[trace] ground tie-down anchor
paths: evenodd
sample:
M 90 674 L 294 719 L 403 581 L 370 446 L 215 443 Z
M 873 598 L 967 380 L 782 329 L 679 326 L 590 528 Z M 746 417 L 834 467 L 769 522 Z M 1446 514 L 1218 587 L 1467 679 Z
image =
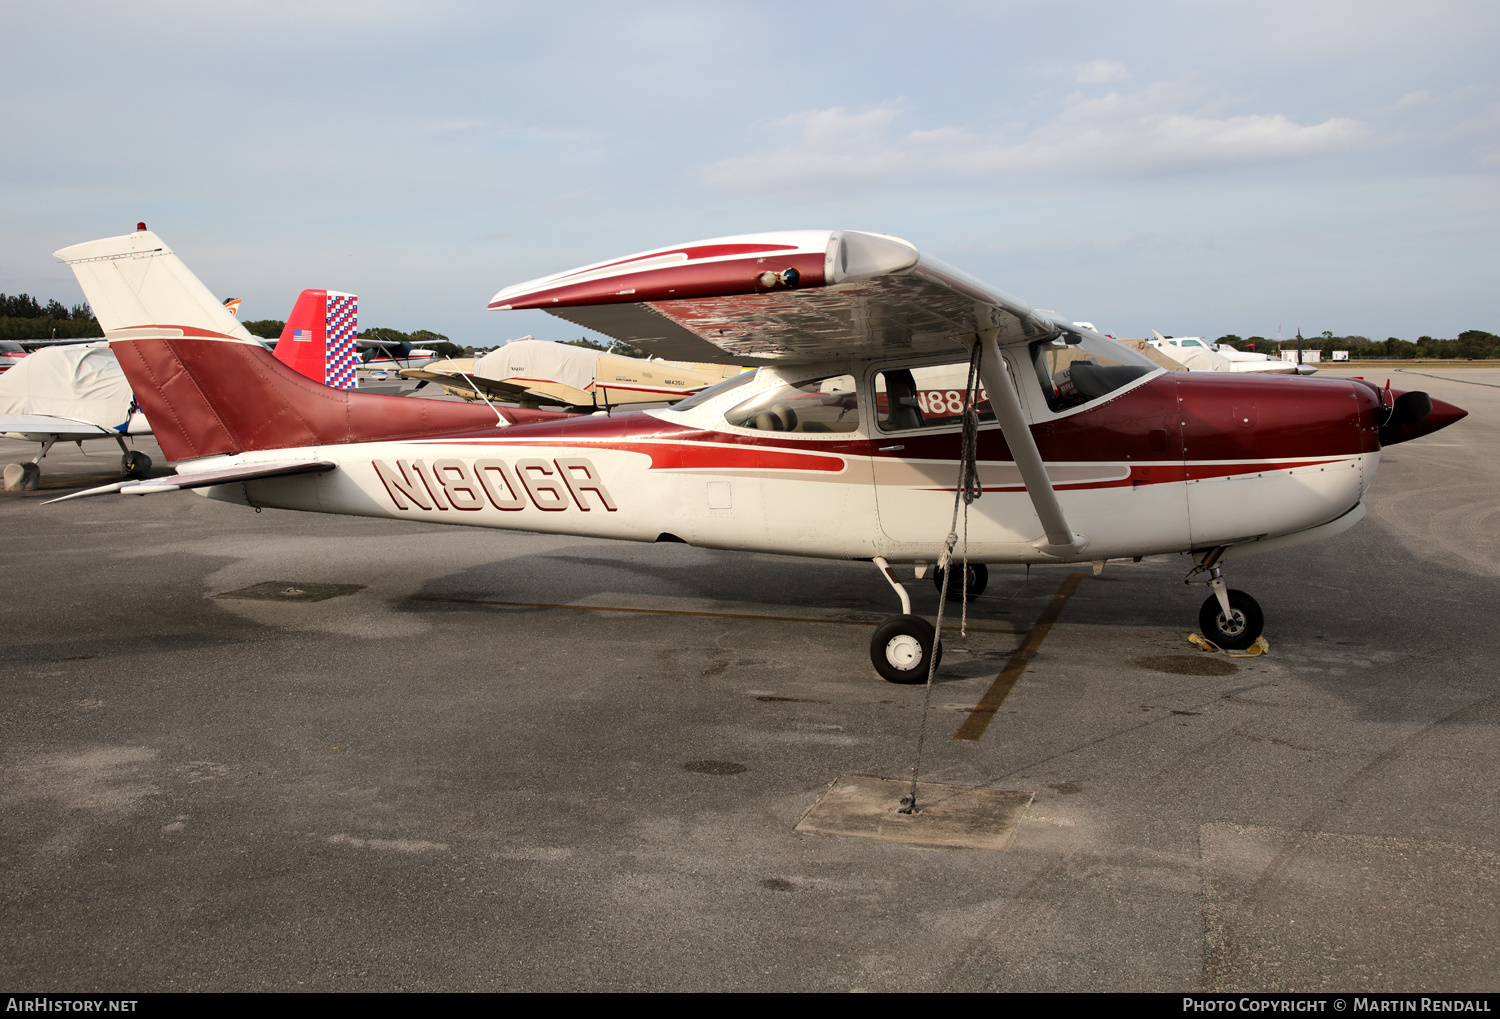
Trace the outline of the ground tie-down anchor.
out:
M 963 576 L 962 599 L 966 622 L 968 566 L 967 552 L 968 506 L 984 492 L 977 473 L 977 439 L 979 420 L 977 405 L 981 386 L 983 347 L 976 342 L 972 348 L 965 393 L 959 477 L 955 492 L 954 506 L 949 531 L 938 559 L 942 580 L 935 631 L 934 650 L 929 659 L 921 721 L 911 774 L 910 792 L 901 798 L 898 813 L 912 815 L 920 813 L 917 797 L 919 775 L 935 670 L 941 647 L 943 618 L 948 598 L 953 552 L 959 540 L 960 512 L 962 508 Z

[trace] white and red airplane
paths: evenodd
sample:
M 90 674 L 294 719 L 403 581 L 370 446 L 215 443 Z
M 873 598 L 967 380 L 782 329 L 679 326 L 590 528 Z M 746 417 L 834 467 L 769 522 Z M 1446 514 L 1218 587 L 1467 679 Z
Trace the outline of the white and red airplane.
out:
M 1194 576 L 1211 586 L 1198 622 L 1222 646 L 1247 647 L 1263 629 L 1260 609 L 1248 594 L 1227 589 L 1220 567 L 1237 556 L 1302 544 L 1339 533 L 1357 522 L 1383 446 L 1433 432 L 1466 413 L 1418 392 L 1400 393 L 1355 380 L 1167 372 L 1134 350 L 1025 304 L 884 234 L 824 230 L 756 234 L 659 249 L 506 288 L 490 304 L 497 309 L 537 308 L 675 360 L 761 365 L 667 409 L 562 419 L 535 412 L 329 389 L 301 375 L 231 331 L 229 315 L 155 235 L 144 231 L 63 248 L 149 418 L 177 476 L 91 489 L 143 495 L 192 487 L 213 498 L 247 505 L 871 561 L 897 590 L 904 612 L 876 630 L 871 661 L 892 682 L 922 681 L 935 650 L 934 627 L 916 615 L 888 563 L 934 563 L 946 544 L 963 457 L 961 434 L 967 406 L 980 416 L 975 457 L 983 495 L 969 507 L 967 557 L 977 563 L 1069 563 L 1190 552 Z M 976 348 L 985 392 L 971 400 L 966 371 Z M 961 397 L 937 404 L 916 394 L 957 388 Z

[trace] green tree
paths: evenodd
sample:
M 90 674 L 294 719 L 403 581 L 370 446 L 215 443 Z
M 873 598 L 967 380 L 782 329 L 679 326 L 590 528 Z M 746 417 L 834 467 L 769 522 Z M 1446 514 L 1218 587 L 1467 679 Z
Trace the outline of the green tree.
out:
M 609 344 L 603 344 L 583 337 L 576 340 L 560 341 L 565 345 L 571 345 L 619 355 L 628 357 L 644 359 L 650 356 L 647 352 L 628 344 L 618 341 L 613 341 Z
M 246 321 L 242 324 L 251 334 L 266 339 L 275 340 L 279 338 L 285 326 L 284 320 L 265 319 Z
M 0 340 L 12 341 L 55 338 L 62 339 L 84 339 L 101 337 L 103 333 L 87 304 L 78 304 L 69 308 L 53 298 L 44 305 L 29 294 L 6 295 L 0 292 Z

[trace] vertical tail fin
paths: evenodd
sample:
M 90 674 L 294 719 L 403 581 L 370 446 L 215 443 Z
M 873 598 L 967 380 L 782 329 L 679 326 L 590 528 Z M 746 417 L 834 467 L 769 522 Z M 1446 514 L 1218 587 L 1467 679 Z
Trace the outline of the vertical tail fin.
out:
M 168 461 L 226 453 L 444 435 L 494 433 L 497 412 L 486 407 L 334 389 L 273 357 L 155 235 L 143 229 L 132 234 L 82 243 L 55 252 L 72 267 Z M 330 320 L 329 297 L 352 298 L 349 294 L 323 294 L 324 363 L 320 375 L 353 373 L 354 303 L 335 303 Z M 505 424 L 556 417 L 541 411 L 498 410 Z
M 276 358 L 307 377 L 336 389 L 357 389 L 357 295 L 318 289 L 307 289 L 300 294 L 275 349 Z
M 224 305 L 193 275 L 159 237 L 142 226 L 131 234 L 78 244 L 57 251 L 55 255 L 71 265 L 106 338 L 122 330 L 139 331 L 167 325 L 195 332 L 204 332 L 247 343 L 259 343 Z

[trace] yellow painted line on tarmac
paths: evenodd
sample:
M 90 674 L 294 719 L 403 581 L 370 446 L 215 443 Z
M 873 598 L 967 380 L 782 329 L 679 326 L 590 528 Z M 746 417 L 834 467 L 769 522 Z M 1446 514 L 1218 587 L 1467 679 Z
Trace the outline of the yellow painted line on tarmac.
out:
M 537 603 L 476 599 L 466 599 L 429 596 L 411 596 L 406 600 L 467 605 L 479 605 L 511 608 L 560 609 L 582 611 L 748 620 L 819 624 L 868 626 L 880 624 L 881 620 L 876 618 L 852 620 L 742 613 L 660 609 L 655 608 L 621 607 L 550 603 Z M 976 626 L 971 624 L 967 627 L 970 632 L 1013 634 L 1015 630 Z M 958 632 L 959 626 L 944 626 L 944 632 Z
M 963 741 L 976 741 L 981 738 L 996 713 L 1021 675 L 1032 660 L 1065 606 L 1087 574 L 1083 573 L 1071 573 L 1066 577 L 1053 598 L 1000 673 L 952 738 Z

